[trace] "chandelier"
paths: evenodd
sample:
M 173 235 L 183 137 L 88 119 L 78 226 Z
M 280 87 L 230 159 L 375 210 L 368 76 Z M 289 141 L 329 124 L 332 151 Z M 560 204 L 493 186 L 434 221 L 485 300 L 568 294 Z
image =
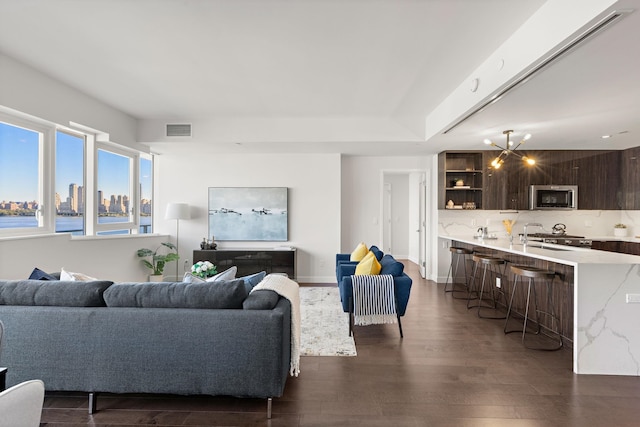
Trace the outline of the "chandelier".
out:
M 501 150 L 501 153 L 489 164 L 495 169 L 499 169 L 509 155 L 514 155 L 519 158 L 520 158 L 528 165 L 533 165 L 536 163 L 535 159 L 525 156 L 515 152 L 523 143 L 531 138 L 531 134 L 526 134 L 518 144 L 513 148 L 514 142 L 510 140 L 510 136 L 513 130 L 506 130 L 502 132 L 506 137 L 506 147 L 502 147 L 486 138 L 483 142 L 488 145 L 495 147 Z

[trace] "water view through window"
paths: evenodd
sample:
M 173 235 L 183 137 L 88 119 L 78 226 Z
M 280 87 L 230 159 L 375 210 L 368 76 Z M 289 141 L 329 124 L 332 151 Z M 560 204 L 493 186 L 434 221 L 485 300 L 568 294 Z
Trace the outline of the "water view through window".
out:
M 42 217 L 47 211 L 41 205 L 44 173 L 42 154 L 44 141 L 44 133 L 0 121 L 0 229 L 12 229 L 35 228 L 42 225 Z M 95 199 L 98 224 L 122 223 L 124 229 L 103 231 L 97 234 L 117 234 L 130 233 L 129 228 L 136 212 L 131 204 L 134 185 L 139 185 L 139 212 L 140 216 L 139 233 L 152 233 L 152 159 L 142 156 L 138 165 L 140 176 L 133 178 L 133 157 L 99 149 L 97 159 L 98 178 Z M 85 216 L 87 200 L 86 187 L 86 141 L 84 135 L 67 132 L 55 131 L 55 193 L 52 201 L 55 205 L 55 231 L 81 235 L 85 234 Z

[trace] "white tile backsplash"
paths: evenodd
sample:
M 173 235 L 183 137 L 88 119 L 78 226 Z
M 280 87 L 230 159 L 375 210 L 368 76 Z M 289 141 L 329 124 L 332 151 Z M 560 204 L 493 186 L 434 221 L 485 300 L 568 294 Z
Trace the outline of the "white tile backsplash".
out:
M 613 237 L 613 226 L 617 223 L 623 223 L 627 225 L 627 236 L 632 237 L 640 234 L 640 211 L 581 210 L 571 211 L 506 211 L 484 210 L 438 210 L 438 233 L 446 235 L 473 235 L 479 227 L 484 226 L 488 227 L 489 233 L 495 233 L 499 236 L 505 236 L 506 232 L 502 223 L 502 219 L 511 219 L 516 221 L 512 231 L 514 235 L 523 232 L 524 224 L 536 222 L 542 224 L 549 233 L 554 224 L 561 223 L 566 225 L 567 234 L 584 236 L 588 238 Z M 532 228 L 531 232 L 540 232 Z

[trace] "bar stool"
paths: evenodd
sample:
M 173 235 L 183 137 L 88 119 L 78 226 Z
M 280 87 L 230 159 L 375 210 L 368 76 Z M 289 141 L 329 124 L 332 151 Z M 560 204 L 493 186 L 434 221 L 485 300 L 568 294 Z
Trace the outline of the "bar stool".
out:
M 512 293 L 505 321 L 504 332 L 506 334 L 514 332 L 522 332 L 522 340 L 523 344 L 526 348 L 538 350 L 549 351 L 559 350 L 563 345 L 562 339 L 559 328 L 559 321 L 552 303 L 552 286 L 556 273 L 552 271 L 545 270 L 530 266 L 513 265 L 509 268 L 515 276 Z M 530 298 L 533 290 L 533 302 L 538 330 L 532 334 L 539 335 L 541 331 L 540 314 L 550 316 L 552 321 L 556 321 L 556 331 L 550 330 L 558 336 L 557 346 L 551 348 L 539 347 L 532 347 L 528 345 L 525 340 L 529 312 Z M 528 283 L 524 322 L 522 330 L 507 330 L 508 324 L 512 309 L 514 297 L 518 284 L 523 282 L 519 278 L 528 278 Z M 535 285 L 535 279 L 544 280 L 546 285 L 547 301 L 547 305 L 551 311 L 547 312 L 538 309 Z
M 467 274 L 467 264 L 468 258 L 473 252 L 472 250 L 460 247 L 452 247 L 449 248 L 451 253 L 451 261 L 450 266 L 445 284 L 444 291 L 445 293 L 452 292 L 461 292 L 461 290 L 455 290 L 455 279 L 458 273 L 458 270 L 460 259 L 462 259 L 465 280 L 464 285 L 466 291 L 469 292 L 469 282 Z M 448 283 L 451 276 L 451 289 L 447 290 Z M 462 299 L 465 297 L 456 297 L 455 294 L 451 294 L 455 298 Z M 454 265 L 454 258 L 455 260 L 455 268 Z
M 474 253 L 472 257 L 474 264 L 471 281 L 472 289 L 468 292 L 467 305 L 467 309 L 478 308 L 477 313 L 478 317 L 492 319 L 505 319 L 505 316 L 486 316 L 481 313 L 481 308 L 490 308 L 497 311 L 497 300 L 495 294 L 495 286 L 497 277 L 503 278 L 506 266 L 506 260 L 492 255 Z M 483 268 L 482 283 L 479 291 L 476 283 L 477 277 L 477 271 L 480 264 Z M 489 294 L 491 298 L 490 305 L 484 305 L 482 300 L 485 293 Z M 472 292 L 477 295 L 478 303 L 475 305 L 470 305 Z M 506 306 L 506 299 L 501 287 L 498 292 L 503 297 Z M 489 281 L 487 285 L 487 273 L 489 273 Z M 502 265 L 502 271 L 499 270 Z

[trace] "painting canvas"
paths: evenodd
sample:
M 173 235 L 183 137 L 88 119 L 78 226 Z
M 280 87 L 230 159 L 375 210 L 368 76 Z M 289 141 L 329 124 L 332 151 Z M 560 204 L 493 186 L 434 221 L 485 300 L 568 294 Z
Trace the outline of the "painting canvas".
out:
M 209 236 L 214 236 L 216 241 L 288 241 L 288 188 L 284 187 L 209 187 Z

